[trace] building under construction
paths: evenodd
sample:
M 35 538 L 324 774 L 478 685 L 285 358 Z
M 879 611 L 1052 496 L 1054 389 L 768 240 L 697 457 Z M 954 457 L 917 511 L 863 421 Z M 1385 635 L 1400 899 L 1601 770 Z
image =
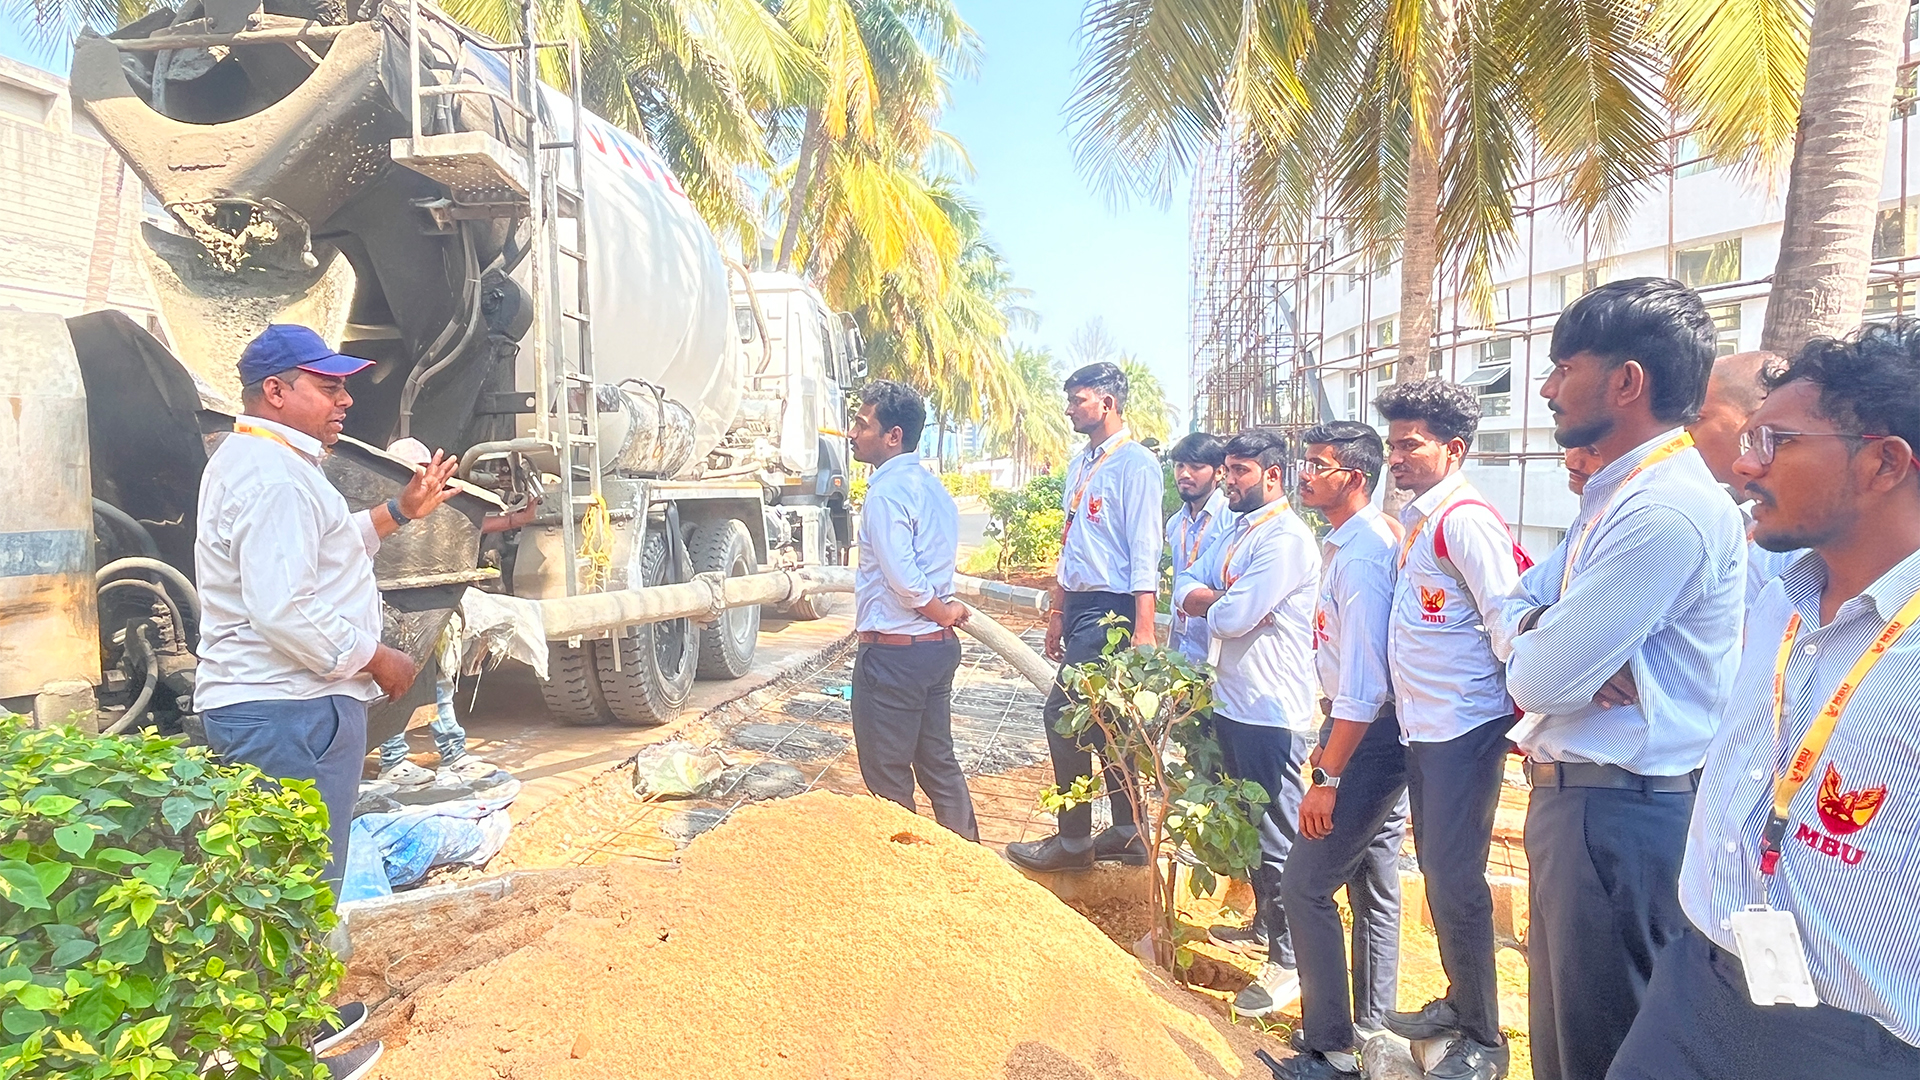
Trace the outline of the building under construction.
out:
M 1577 512 L 1539 387 L 1546 375 L 1549 337 L 1560 310 L 1582 293 L 1612 279 L 1648 275 L 1675 277 L 1701 292 L 1715 318 L 1721 354 L 1757 348 L 1781 234 L 1784 181 L 1771 191 L 1706 158 L 1683 130 L 1667 138 L 1667 164 L 1631 215 L 1603 246 L 1556 198 L 1548 178 L 1529 179 L 1515 188 L 1516 243 L 1495 266 L 1491 321 L 1470 311 L 1457 269 L 1444 266 L 1435 287 L 1437 311 L 1429 371 L 1476 389 L 1483 416 L 1468 465 L 1474 484 L 1517 526 L 1527 548 L 1550 551 Z M 1253 226 L 1242 196 L 1235 147 L 1224 140 L 1196 171 L 1191 204 L 1191 381 L 1195 422 L 1203 429 L 1227 433 L 1252 424 L 1299 430 L 1323 420 L 1350 419 L 1385 427 L 1370 403 L 1392 381 L 1398 357 L 1399 262 L 1370 256 L 1334 219 L 1317 214 L 1291 237 L 1276 240 Z M 1872 319 L 1914 312 L 1920 291 L 1916 225 L 1920 191 L 1920 145 L 1912 136 L 1916 25 L 1910 18 L 1898 102 L 1890 126 L 1866 317 Z

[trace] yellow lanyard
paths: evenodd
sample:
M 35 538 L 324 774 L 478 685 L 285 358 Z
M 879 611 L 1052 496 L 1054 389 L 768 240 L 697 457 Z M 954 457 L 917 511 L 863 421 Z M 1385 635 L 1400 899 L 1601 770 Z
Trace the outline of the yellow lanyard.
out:
M 1223 559 L 1221 578 L 1224 588 L 1231 588 L 1238 576 L 1232 572 L 1231 567 L 1234 556 L 1242 545 L 1260 528 L 1290 509 L 1288 501 L 1283 497 L 1262 514 L 1248 521 L 1243 531 L 1229 544 Z
M 1772 816 L 1762 836 L 1760 870 L 1767 875 L 1775 871 L 1792 801 L 1804 785 L 1824 751 L 1841 716 L 1862 681 L 1920 615 L 1920 591 L 1897 612 L 1871 646 L 1858 658 L 1809 728 L 1783 774 L 1777 767 Z M 1773 717 L 1776 748 L 1783 731 L 1786 671 L 1802 620 L 1797 612 L 1790 617 L 1777 654 L 1773 684 Z
M 313 463 L 314 459 L 293 446 L 288 440 L 278 433 L 266 428 L 260 427 L 244 421 L 235 421 L 234 433 L 271 440 L 285 447 L 303 459 Z
M 1466 483 L 1461 483 L 1436 506 L 1432 512 L 1422 517 L 1408 533 L 1402 545 L 1398 564 L 1400 568 L 1404 568 L 1412 547 L 1428 521 L 1438 517 L 1467 487 Z
M 1091 463 L 1072 495 L 1068 505 L 1062 535 L 1063 545 L 1076 518 L 1087 489 L 1100 469 L 1117 454 L 1119 450 L 1132 440 L 1130 436 L 1121 438 Z
M 1211 515 L 1207 513 L 1205 523 L 1200 525 L 1198 537 L 1192 537 L 1192 544 L 1188 542 L 1197 518 L 1191 515 L 1185 516 L 1176 544 L 1176 548 L 1185 552 L 1186 557 L 1180 569 L 1190 568 L 1198 557 L 1200 543 L 1205 537 L 1208 528 L 1211 524 Z
M 1664 461 L 1685 449 L 1695 444 L 1690 432 L 1681 433 L 1655 449 L 1622 480 L 1599 511 L 1588 522 L 1569 549 L 1564 567 L 1560 591 L 1563 598 L 1572 578 L 1574 565 L 1590 535 L 1610 508 L 1612 502 L 1632 480 L 1651 467 Z

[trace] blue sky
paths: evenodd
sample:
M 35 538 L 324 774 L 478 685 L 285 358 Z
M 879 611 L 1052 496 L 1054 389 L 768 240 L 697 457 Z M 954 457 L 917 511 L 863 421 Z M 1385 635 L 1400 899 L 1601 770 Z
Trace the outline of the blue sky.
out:
M 1080 5 L 1074 0 L 957 0 L 963 14 L 981 36 L 985 55 L 977 78 L 958 84 L 942 125 L 965 144 L 976 173 L 967 188 L 982 208 L 988 230 L 1005 253 L 1019 284 L 1033 292 L 1028 305 L 1042 317 L 1039 328 L 1020 337 L 1050 348 L 1064 360 L 1069 338 L 1086 322 L 1098 316 L 1121 347 L 1139 356 L 1157 372 L 1184 419 L 1190 395 L 1187 385 L 1187 229 L 1184 185 L 1164 210 L 1136 200 L 1116 211 L 1075 171 L 1062 111 L 1074 83 Z M 50 56 L 30 47 L 15 26 L 0 24 L 0 54 L 64 72 L 66 56 Z

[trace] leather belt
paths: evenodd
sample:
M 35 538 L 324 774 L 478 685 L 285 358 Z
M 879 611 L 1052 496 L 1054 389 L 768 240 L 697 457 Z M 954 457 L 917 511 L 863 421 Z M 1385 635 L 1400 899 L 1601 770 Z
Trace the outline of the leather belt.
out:
M 858 632 L 857 639 L 860 644 L 877 644 L 893 646 L 903 646 L 921 643 L 939 642 L 957 638 L 956 632 L 948 627 L 935 632 L 918 635 L 897 634 L 866 631 Z
M 1526 771 L 1532 787 L 1613 789 L 1660 793 L 1691 792 L 1697 790 L 1700 774 L 1699 770 L 1675 776 L 1652 776 L 1637 774 L 1616 765 L 1576 762 L 1546 762 L 1528 761 Z

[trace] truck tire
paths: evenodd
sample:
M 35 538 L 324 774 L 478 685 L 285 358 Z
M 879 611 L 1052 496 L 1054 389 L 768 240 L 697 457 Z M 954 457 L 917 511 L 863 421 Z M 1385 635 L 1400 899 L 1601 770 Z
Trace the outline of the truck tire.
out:
M 816 593 L 802 598 L 789 606 L 784 614 L 795 620 L 817 620 L 827 617 L 836 611 L 842 598 L 840 593 Z M 830 517 L 822 517 L 823 533 L 821 538 L 822 566 L 843 566 L 846 562 L 845 550 L 840 543 L 836 527 Z
M 591 641 L 596 676 L 604 703 L 617 723 L 648 727 L 676 719 L 690 694 L 695 674 L 697 631 L 690 618 L 631 627 L 612 639 Z M 671 576 L 667 541 L 660 529 L 650 529 L 643 548 L 640 583 L 649 586 L 669 583 Z
M 715 623 L 699 631 L 698 676 L 707 679 L 736 679 L 746 674 L 752 665 L 760 622 L 760 606 L 750 605 L 725 610 Z M 747 576 L 757 570 L 753 541 L 745 525 L 733 518 L 705 523 L 695 528 L 688 549 L 694 573 L 718 572 L 727 577 Z
M 555 718 L 570 724 L 591 726 L 611 723 L 614 718 L 603 697 L 596 675 L 591 642 L 572 645 L 561 642 L 549 642 L 549 678 L 539 685 L 548 710 Z

